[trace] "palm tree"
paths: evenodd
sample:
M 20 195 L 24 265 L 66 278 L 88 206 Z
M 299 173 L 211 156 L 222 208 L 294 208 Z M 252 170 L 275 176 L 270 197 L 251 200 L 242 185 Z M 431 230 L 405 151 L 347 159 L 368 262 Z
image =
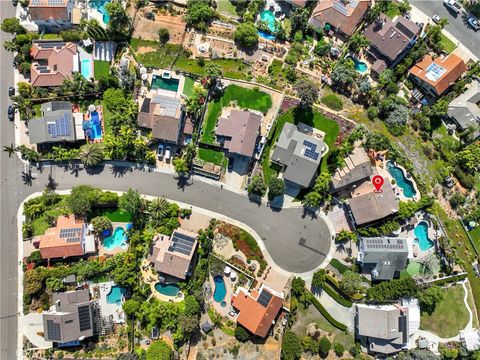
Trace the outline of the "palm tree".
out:
M 91 143 L 84 145 L 80 148 L 80 152 L 79 156 L 82 163 L 87 167 L 92 167 L 98 164 L 102 161 L 104 156 L 103 145 L 100 143 Z
M 167 215 L 169 210 L 169 204 L 165 198 L 162 198 L 158 197 L 150 202 L 148 208 L 149 213 L 151 218 L 154 223 L 157 223 Z
M 15 147 L 13 143 L 9 146 L 7 145 L 3 146 L 3 151 L 7 152 L 9 156 L 10 159 L 12 155 L 14 153 L 19 149 L 16 147 Z

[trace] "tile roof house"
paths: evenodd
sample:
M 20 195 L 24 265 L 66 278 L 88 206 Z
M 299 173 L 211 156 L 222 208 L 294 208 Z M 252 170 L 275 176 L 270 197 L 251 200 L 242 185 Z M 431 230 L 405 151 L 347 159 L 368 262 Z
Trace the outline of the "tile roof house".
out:
M 232 110 L 227 118 L 219 118 L 215 132 L 217 140 L 223 148 L 228 149 L 229 153 L 249 157 L 253 157 L 259 133 L 262 118 L 261 116 L 250 111 L 238 110 Z
M 373 171 L 371 161 L 363 147 L 356 146 L 351 154 L 347 155 L 345 159 L 345 165 L 342 169 L 337 169 L 331 180 L 331 188 L 332 192 L 337 192 L 347 187 L 355 185 L 355 184 L 368 178 L 372 175 Z
M 63 216 L 57 218 L 56 226 L 52 228 L 47 229 L 44 235 L 37 236 L 34 240 L 34 244 L 39 250 L 43 259 L 50 259 L 74 257 L 79 257 L 91 252 L 95 252 L 95 244 L 93 235 L 87 235 L 87 225 L 84 220 L 73 215 Z
M 156 139 L 176 144 L 179 142 L 182 124 L 184 116 L 183 108 L 179 98 L 163 95 L 154 95 L 150 98 L 145 98 L 140 108 L 137 119 L 137 126 L 152 130 L 152 136 Z
M 78 341 L 94 336 L 95 325 L 94 302 L 90 300 L 89 289 L 84 290 L 70 291 L 59 293 L 53 293 L 53 309 L 43 313 L 44 339 L 59 344 L 72 343 L 73 346 Z
M 62 101 L 54 101 L 42 104 L 41 107 L 43 116 L 40 118 L 36 118 L 29 121 L 29 136 L 31 144 L 55 143 L 60 142 L 73 142 L 84 137 L 83 131 L 77 135 L 76 122 L 72 112 L 72 105 L 70 102 Z
M 284 0 L 288 3 L 296 7 L 300 7 L 304 8 L 307 4 L 307 0 Z
M 355 334 L 362 344 L 366 345 L 369 352 L 372 353 L 388 355 L 396 353 L 404 349 L 410 348 L 411 342 L 411 337 L 418 331 L 420 324 L 420 308 L 416 299 L 402 299 L 399 304 L 375 306 L 360 304 L 356 304 L 355 325 Z
M 181 228 L 177 228 L 170 237 L 165 235 L 159 234 L 154 237 L 152 246 L 147 259 L 154 267 L 155 271 L 165 275 L 171 276 L 175 278 L 185 280 L 191 273 L 192 266 L 194 262 L 193 260 L 198 244 L 197 238 L 198 234 L 192 232 Z
M 392 67 L 399 63 L 404 57 L 408 51 L 415 43 L 420 32 L 420 27 L 412 21 L 408 20 L 398 15 L 394 23 L 386 14 L 380 14 L 379 18 L 372 22 L 364 31 L 364 35 L 370 42 L 368 52 L 375 60 L 373 70 L 380 69 L 380 73 L 383 68 Z M 379 65 L 382 61 L 386 66 Z
M 475 138 L 480 137 L 480 132 L 479 128 L 480 124 L 480 82 L 477 80 L 473 80 L 466 91 L 449 103 L 447 113 L 450 119 L 451 119 L 456 123 L 459 130 L 463 131 L 472 126 L 476 127 L 476 133 Z
M 30 70 L 31 72 L 31 84 L 35 87 L 52 87 L 61 86 L 66 78 L 70 78 L 73 71 L 79 71 L 79 62 L 76 44 L 71 42 L 43 40 L 33 40 L 30 53 L 33 59 Z
M 363 273 L 370 273 L 373 280 L 390 280 L 398 276 L 401 271 L 405 270 L 409 256 L 409 252 L 408 243 L 406 238 L 395 237 L 391 238 L 387 237 L 380 237 L 376 238 L 361 238 L 359 242 L 359 247 L 357 260 L 362 266 Z
M 276 318 L 283 306 L 283 295 L 264 285 L 262 285 L 258 291 L 254 290 L 249 293 L 246 289 L 239 287 L 236 292 L 232 297 L 231 304 L 239 313 L 236 319 L 237 323 L 244 327 L 253 334 L 260 337 L 266 337 Z
M 359 25 L 370 5 L 371 1 L 369 0 L 319 0 L 309 20 L 309 25 L 315 28 L 323 29 L 328 24 L 333 27 L 337 31 L 347 36 L 351 36 Z
M 314 179 L 322 157 L 327 151 L 327 147 L 323 141 L 314 137 L 303 130 L 311 128 L 304 124 L 300 123 L 296 125 L 289 123 L 285 123 L 278 139 L 274 150 L 271 157 L 271 161 L 283 166 L 283 178 L 287 181 L 297 184 L 303 187 L 309 187 Z
M 433 59 L 430 55 L 427 55 L 420 61 L 410 69 L 409 73 L 412 80 L 430 96 L 435 97 L 442 95 L 449 88 L 466 72 L 467 68 L 463 60 L 455 54 L 451 54 L 444 58 L 437 58 Z
M 72 21 L 72 13 L 74 5 L 72 0 L 29 0 L 28 12 L 30 20 L 36 24 L 40 28 L 52 28 L 61 29 L 70 26 Z
M 378 193 L 374 191 L 373 183 L 366 184 L 370 189 L 370 190 L 360 195 L 348 199 L 348 204 L 354 221 L 357 226 L 361 226 L 377 222 L 398 212 L 399 208 L 398 202 L 391 184 L 387 180 L 382 187 L 382 192 Z

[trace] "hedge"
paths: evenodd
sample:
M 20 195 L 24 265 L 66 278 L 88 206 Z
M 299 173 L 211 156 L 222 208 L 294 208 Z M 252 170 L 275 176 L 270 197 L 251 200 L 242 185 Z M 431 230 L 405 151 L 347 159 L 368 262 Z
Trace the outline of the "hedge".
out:
M 467 279 L 467 274 L 465 273 L 457 275 L 456 275 L 435 280 L 426 284 L 427 286 L 438 285 L 436 286 L 441 286 L 445 284 L 453 282 L 457 282 L 465 279 L 466 277 Z
M 314 305 L 330 324 L 342 331 L 346 331 L 347 330 L 347 326 L 341 323 L 334 319 L 311 293 L 309 293 L 309 298 L 310 302 Z
M 327 292 L 327 294 L 331 297 L 338 303 L 346 307 L 350 307 L 353 305 L 351 301 L 348 300 L 344 297 L 327 283 L 327 281 L 322 284 L 322 289 Z
M 327 274 L 326 279 L 329 282 L 333 289 L 346 299 L 348 300 L 349 299 L 353 301 L 358 301 L 364 298 L 364 295 L 359 293 L 351 296 L 349 295 L 344 293 L 340 288 L 340 286 L 337 280 L 337 279 L 334 278 L 328 275 Z

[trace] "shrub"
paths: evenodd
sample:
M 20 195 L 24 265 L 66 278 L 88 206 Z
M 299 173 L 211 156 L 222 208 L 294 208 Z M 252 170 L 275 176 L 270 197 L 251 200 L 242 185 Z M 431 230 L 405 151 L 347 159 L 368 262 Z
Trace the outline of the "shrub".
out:
M 334 351 L 337 356 L 337 357 L 341 357 L 345 351 L 344 347 L 343 345 L 339 343 L 335 343 L 333 346 Z
M 165 341 L 161 340 L 157 340 L 152 343 L 149 347 L 146 354 L 146 360 L 169 360 L 172 358 L 173 352 L 171 348 Z
M 283 339 L 281 354 L 281 358 L 284 360 L 295 360 L 299 359 L 303 351 L 302 343 L 300 338 L 294 333 L 290 331 L 287 331 Z
M 240 326 L 237 326 L 235 329 L 234 335 L 237 340 L 241 342 L 245 342 L 250 339 L 250 335 L 247 330 Z
M 337 111 L 339 111 L 343 109 L 343 102 L 341 98 L 334 94 L 329 94 L 327 95 L 326 95 L 321 98 L 321 102 L 331 109 Z
M 331 348 L 331 344 L 329 340 L 324 336 L 320 339 L 319 344 L 319 353 L 322 358 L 326 358 Z

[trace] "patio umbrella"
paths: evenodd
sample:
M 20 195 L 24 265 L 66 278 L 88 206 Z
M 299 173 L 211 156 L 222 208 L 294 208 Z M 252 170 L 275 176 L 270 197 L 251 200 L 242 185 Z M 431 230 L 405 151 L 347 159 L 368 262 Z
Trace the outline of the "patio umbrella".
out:
M 142 74 L 141 77 L 143 81 L 146 81 L 148 79 L 148 75 L 146 74 Z
M 473 221 L 473 220 L 469 222 L 469 226 L 472 228 L 476 227 L 476 225 L 477 225 L 475 221 Z
M 231 270 L 232 269 L 228 266 L 226 266 L 224 270 L 225 275 L 226 275 L 230 274 Z
M 95 105 L 94 104 L 90 104 L 88 107 L 88 111 L 91 112 L 95 111 L 96 109 Z
M 232 271 L 230 275 L 230 279 L 233 281 L 236 279 L 237 275 L 235 271 Z
M 142 74 L 142 75 L 147 73 L 147 69 L 143 66 L 141 67 L 140 68 L 140 74 Z
M 331 29 L 331 25 L 327 23 L 324 27 L 324 30 L 329 31 Z

